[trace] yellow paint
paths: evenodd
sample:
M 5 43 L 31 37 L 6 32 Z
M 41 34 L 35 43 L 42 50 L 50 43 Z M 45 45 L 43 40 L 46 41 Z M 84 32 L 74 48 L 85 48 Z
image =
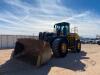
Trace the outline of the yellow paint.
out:
M 62 43 L 61 48 L 63 53 L 65 53 L 67 49 L 67 47 L 65 43 Z

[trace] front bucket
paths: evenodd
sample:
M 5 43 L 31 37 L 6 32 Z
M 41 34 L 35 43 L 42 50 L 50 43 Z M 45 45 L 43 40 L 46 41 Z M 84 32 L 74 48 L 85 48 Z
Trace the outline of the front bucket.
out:
M 22 38 L 18 39 L 18 41 L 16 43 L 15 49 L 14 50 L 13 57 L 21 58 L 23 55 L 25 58 L 29 58 L 27 60 L 34 64 L 34 65 L 39 66 L 45 63 L 49 60 L 50 60 L 50 59 L 52 56 L 52 51 L 50 47 L 49 43 L 39 40 L 28 38 Z

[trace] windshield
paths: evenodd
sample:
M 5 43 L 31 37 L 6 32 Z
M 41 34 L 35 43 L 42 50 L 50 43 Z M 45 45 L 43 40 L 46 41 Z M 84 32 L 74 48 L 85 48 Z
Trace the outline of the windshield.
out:
M 69 32 L 69 26 L 65 25 L 67 26 L 64 26 L 60 25 L 62 26 L 58 25 L 60 26 L 57 25 L 55 26 L 57 33 L 63 33 L 63 35 L 67 35 Z

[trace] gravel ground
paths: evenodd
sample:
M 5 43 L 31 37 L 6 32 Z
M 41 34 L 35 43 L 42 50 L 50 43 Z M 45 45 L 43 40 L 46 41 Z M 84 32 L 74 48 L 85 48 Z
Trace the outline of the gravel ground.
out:
M 99 72 L 100 68 L 100 46 L 98 45 L 94 45 L 84 44 L 83 46 L 82 44 L 82 49 L 81 53 L 70 53 L 64 58 L 58 58 L 60 59 L 53 58 L 47 63 L 46 64 L 41 66 L 42 67 L 37 68 L 32 65 L 25 63 L 21 61 L 19 61 L 15 59 L 11 60 L 13 59 L 10 59 L 11 54 L 13 50 L 14 49 L 6 49 L 0 50 L 0 75 L 100 75 L 100 70 Z

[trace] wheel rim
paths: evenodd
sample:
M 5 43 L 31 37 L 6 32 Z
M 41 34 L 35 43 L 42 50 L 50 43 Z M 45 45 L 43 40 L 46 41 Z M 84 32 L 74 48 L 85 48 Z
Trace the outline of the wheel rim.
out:
M 82 48 L 81 47 L 81 44 L 79 42 L 78 44 L 78 49 Z
M 61 47 L 62 53 L 65 53 L 67 49 L 67 47 L 65 43 L 62 43 Z

